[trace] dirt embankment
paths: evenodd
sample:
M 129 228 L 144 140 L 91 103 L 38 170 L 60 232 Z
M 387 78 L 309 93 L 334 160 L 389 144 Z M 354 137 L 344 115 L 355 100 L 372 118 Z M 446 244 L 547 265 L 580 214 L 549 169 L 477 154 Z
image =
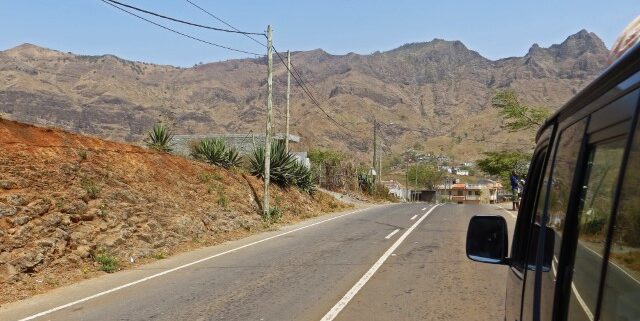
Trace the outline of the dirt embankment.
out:
M 183 158 L 138 147 L 0 119 L 0 303 L 21 299 L 42 291 L 103 273 L 105 269 L 123 269 L 194 247 L 218 243 L 271 227 L 264 223 L 259 214 L 263 187 L 260 181 L 252 176 L 226 170 Z M 281 221 L 285 223 L 348 207 L 320 191 L 312 197 L 295 189 L 285 191 L 273 186 L 271 202 L 283 212 Z

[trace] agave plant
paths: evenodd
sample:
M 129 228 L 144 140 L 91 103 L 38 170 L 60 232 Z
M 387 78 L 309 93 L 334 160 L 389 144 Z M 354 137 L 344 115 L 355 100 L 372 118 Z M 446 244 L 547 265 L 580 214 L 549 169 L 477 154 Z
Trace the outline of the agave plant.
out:
M 311 193 L 316 190 L 313 181 L 313 176 L 310 170 L 297 162 L 293 154 L 287 152 L 283 141 L 277 141 L 271 144 L 270 167 L 270 181 L 279 186 L 286 187 L 295 186 L 306 192 Z M 263 179 L 264 175 L 264 163 L 265 157 L 264 152 L 264 148 L 257 148 L 249 160 L 250 173 Z
M 316 188 L 314 181 L 316 180 L 311 170 L 299 163 L 296 163 L 296 166 L 294 174 L 296 182 L 296 186 L 301 190 L 310 194 L 312 194 L 315 192 Z
M 242 166 L 242 159 L 239 154 L 237 150 L 233 147 L 228 147 L 225 157 L 225 164 L 226 162 L 225 168 L 238 167 Z
M 237 150 L 232 147 L 228 147 L 222 139 L 214 138 L 216 139 L 209 138 L 202 140 L 195 145 L 192 152 L 192 156 L 197 159 L 204 161 L 210 164 L 226 168 L 237 167 L 241 165 L 241 158 Z
M 172 151 L 172 146 L 173 133 L 162 123 L 156 123 L 152 129 L 148 132 L 147 136 L 146 143 L 150 148 L 165 152 L 169 152 Z
M 221 166 L 225 165 L 225 161 L 226 147 L 225 143 L 220 139 L 215 139 L 207 138 L 200 141 L 195 145 L 192 155 L 195 159 L 201 160 L 214 165 Z
M 270 167 L 270 181 L 282 187 L 288 187 L 295 184 L 294 169 L 295 171 L 296 161 L 293 155 L 286 152 L 284 142 L 278 140 L 271 144 Z M 264 166 L 265 160 L 265 155 L 264 148 L 260 147 L 255 149 L 249 160 L 249 169 L 252 174 L 263 179 L 265 170 Z

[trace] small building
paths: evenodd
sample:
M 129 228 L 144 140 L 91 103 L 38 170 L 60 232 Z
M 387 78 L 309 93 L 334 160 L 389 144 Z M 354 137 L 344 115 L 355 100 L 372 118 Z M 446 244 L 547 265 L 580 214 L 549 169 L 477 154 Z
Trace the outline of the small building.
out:
M 400 199 L 405 199 L 406 201 L 407 196 L 407 192 L 405 188 L 399 183 L 397 181 L 391 180 L 389 181 L 381 181 L 382 185 L 389 189 L 389 194 L 393 194 L 394 195 Z
M 452 201 L 459 204 L 492 204 L 497 202 L 498 196 L 498 192 L 502 190 L 502 183 L 484 179 L 482 183 L 475 184 L 463 183 L 458 183 L 435 186 L 438 193 L 438 199 Z
M 308 157 L 307 152 L 291 152 L 296 159 L 296 161 L 308 169 L 311 167 L 310 159 Z

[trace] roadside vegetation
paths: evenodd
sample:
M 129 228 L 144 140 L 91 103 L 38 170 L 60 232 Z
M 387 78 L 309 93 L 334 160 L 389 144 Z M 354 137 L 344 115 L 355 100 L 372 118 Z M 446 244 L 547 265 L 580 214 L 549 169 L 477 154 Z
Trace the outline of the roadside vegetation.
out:
M 517 93 L 513 90 L 507 90 L 503 91 L 499 91 L 492 99 L 492 106 L 499 110 L 499 115 L 502 116 L 504 122 L 503 127 L 509 131 L 514 132 L 531 129 L 536 129 L 543 125 L 544 121 L 550 116 L 550 110 L 546 107 L 538 107 L 528 106 L 522 103 L 519 98 Z
M 410 166 L 406 172 L 406 177 L 407 181 L 411 184 L 417 184 L 417 186 L 422 186 L 431 189 L 433 189 L 436 184 L 441 184 L 444 177 L 445 172 L 441 171 L 435 163 L 427 162 L 429 163 L 421 163 Z
M 550 115 L 550 109 L 546 107 L 536 107 L 526 105 L 520 101 L 517 93 L 513 90 L 498 91 L 492 99 L 492 106 L 498 110 L 503 122 L 503 127 L 510 132 L 525 132 L 538 129 Z M 500 178 L 505 186 L 509 186 L 509 178 L 512 171 L 514 171 L 518 177 L 526 177 L 532 154 L 529 150 L 525 151 L 513 148 L 492 152 L 485 152 L 483 158 L 477 161 L 477 166 L 484 172 L 490 175 Z M 530 146 L 534 146 L 533 140 Z
M 316 183 L 321 187 L 332 191 L 351 194 L 361 195 L 372 200 L 381 201 L 388 201 L 395 202 L 399 201 L 394 195 L 390 194 L 388 188 L 378 182 L 374 182 L 373 178 L 368 173 L 370 167 L 363 163 L 355 164 L 353 160 L 348 158 L 343 152 L 329 149 L 312 149 L 308 155 L 311 161 L 311 170 L 315 175 Z
M 165 152 L 149 152 L 137 146 L 80 135 L 53 128 L 46 128 L 2 120 L 0 124 L 0 141 L 0 163 L 8 164 L 0 176 L 0 240 L 7 250 L 3 254 L 6 258 L 0 262 L 0 300 L 0 304 L 24 298 L 52 288 L 100 275 L 130 268 L 180 252 L 244 237 L 252 233 L 273 229 L 273 223 L 286 224 L 351 207 L 328 194 L 316 192 L 311 195 L 303 190 L 315 189 L 315 181 L 299 171 L 290 175 L 298 178 L 292 188 L 283 188 L 273 183 L 271 187 L 272 207 L 270 221 L 263 220 L 261 206 L 262 181 L 243 167 L 229 169 Z M 17 231 L 29 231 L 28 237 L 14 237 L 7 228 Z M 55 276 L 57 283 L 35 282 L 51 275 Z
M 119 263 L 117 257 L 114 256 L 108 253 L 106 250 L 102 249 L 98 253 L 94 254 L 94 260 L 101 265 L 98 269 L 107 273 L 111 273 L 115 272 L 119 270 Z
M 164 152 L 172 152 L 172 146 L 173 134 L 171 130 L 163 123 L 156 123 L 152 129 L 147 133 L 147 137 L 145 140 L 145 142 L 149 148 Z
M 216 138 L 208 138 L 200 141 L 194 145 L 191 155 L 198 160 L 204 161 L 210 164 L 222 167 L 227 169 L 242 166 L 242 160 L 238 152 L 235 148 L 228 146 L 222 139 Z
M 527 173 L 531 157 L 531 154 L 517 151 L 502 151 L 498 152 L 488 152 L 484 153 L 484 157 L 476 162 L 476 164 L 483 172 L 500 178 L 507 187 L 512 170 L 520 177 L 525 177 Z
M 284 141 L 278 140 L 271 143 L 270 158 L 270 181 L 280 187 L 287 188 L 294 186 L 305 192 L 312 194 L 315 190 L 314 178 L 312 172 L 303 165 L 298 162 L 292 153 L 286 151 Z M 249 172 L 253 175 L 260 178 L 264 178 L 265 172 L 265 148 L 257 147 L 249 158 Z

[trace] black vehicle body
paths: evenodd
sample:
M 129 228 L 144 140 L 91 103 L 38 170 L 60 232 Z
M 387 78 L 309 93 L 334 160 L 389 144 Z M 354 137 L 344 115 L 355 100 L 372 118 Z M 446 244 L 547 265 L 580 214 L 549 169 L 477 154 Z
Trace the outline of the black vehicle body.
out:
M 503 244 L 506 222 L 500 216 L 479 216 L 471 220 L 467 240 L 467 256 L 475 261 L 507 265 L 509 269 L 505 305 L 505 320 L 640 320 L 640 126 L 639 122 L 640 78 L 640 45 L 636 45 L 545 122 L 537 134 L 535 148 L 515 226 L 509 256 L 505 250 L 507 245 Z

